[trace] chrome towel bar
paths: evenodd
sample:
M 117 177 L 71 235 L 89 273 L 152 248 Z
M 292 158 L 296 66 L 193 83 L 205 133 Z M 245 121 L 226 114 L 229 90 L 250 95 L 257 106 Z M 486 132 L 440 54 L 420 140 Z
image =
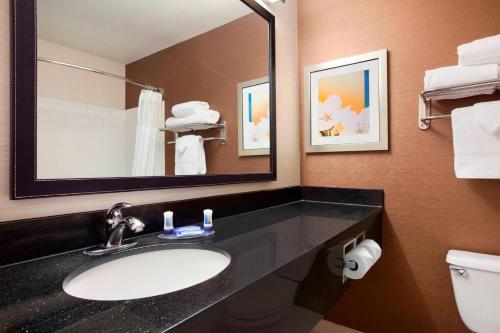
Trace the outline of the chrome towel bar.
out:
M 187 125 L 178 131 L 166 128 L 160 128 L 160 131 L 166 131 L 174 133 L 174 141 L 168 141 L 167 144 L 175 144 L 179 136 L 179 132 L 197 131 L 202 130 L 218 128 L 220 131 L 220 137 L 209 137 L 203 138 L 203 141 L 222 140 L 221 144 L 224 145 L 227 143 L 226 121 L 222 121 L 219 123 L 206 125 L 208 124 L 192 125 Z
M 418 128 L 422 130 L 426 130 L 430 128 L 432 120 L 450 119 L 452 115 L 438 115 L 432 116 L 432 101 L 439 100 L 463 98 L 460 96 L 468 96 L 486 94 L 491 94 L 495 92 L 495 90 L 500 90 L 500 79 L 495 80 L 485 81 L 475 83 L 453 86 L 436 89 L 433 90 L 423 91 L 419 96 L 418 124 Z

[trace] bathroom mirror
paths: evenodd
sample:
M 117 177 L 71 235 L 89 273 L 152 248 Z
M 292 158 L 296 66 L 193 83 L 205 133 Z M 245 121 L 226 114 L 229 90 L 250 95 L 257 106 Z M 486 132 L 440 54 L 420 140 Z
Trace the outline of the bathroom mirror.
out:
M 13 37 L 12 197 L 16 199 L 47 196 L 68 195 L 269 180 L 276 180 L 274 17 L 253 0 L 104 0 L 26 0 L 12 0 L 14 39 Z

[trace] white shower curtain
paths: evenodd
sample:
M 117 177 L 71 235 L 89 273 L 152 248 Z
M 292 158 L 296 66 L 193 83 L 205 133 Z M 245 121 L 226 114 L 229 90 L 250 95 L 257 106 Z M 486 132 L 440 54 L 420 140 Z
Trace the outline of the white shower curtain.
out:
M 137 118 L 136 134 L 134 155 L 132 167 L 132 176 L 165 176 L 165 147 L 164 132 L 158 130 L 164 126 L 165 117 L 164 102 L 160 93 L 149 90 L 142 90 L 139 99 Z

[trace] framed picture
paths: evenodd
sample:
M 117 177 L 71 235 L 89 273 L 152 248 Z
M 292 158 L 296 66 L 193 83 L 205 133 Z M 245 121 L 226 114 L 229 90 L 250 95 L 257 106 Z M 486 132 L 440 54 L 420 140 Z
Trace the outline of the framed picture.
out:
M 304 84 L 305 88 L 304 98 L 305 153 L 355 151 L 388 150 L 387 49 L 331 61 L 305 68 Z
M 240 156 L 268 155 L 270 146 L 270 122 L 269 118 L 270 102 L 270 97 L 269 80 L 267 76 L 259 79 L 239 83 L 237 87 L 238 97 L 238 152 Z

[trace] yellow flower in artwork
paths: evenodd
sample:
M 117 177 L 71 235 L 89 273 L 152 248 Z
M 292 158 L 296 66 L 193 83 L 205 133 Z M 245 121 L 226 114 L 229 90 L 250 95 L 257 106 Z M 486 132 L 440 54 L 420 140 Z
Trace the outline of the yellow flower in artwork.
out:
M 344 129 L 343 123 L 339 122 L 337 123 L 336 123 L 334 127 L 330 131 L 331 135 L 335 136 L 339 136 Z

